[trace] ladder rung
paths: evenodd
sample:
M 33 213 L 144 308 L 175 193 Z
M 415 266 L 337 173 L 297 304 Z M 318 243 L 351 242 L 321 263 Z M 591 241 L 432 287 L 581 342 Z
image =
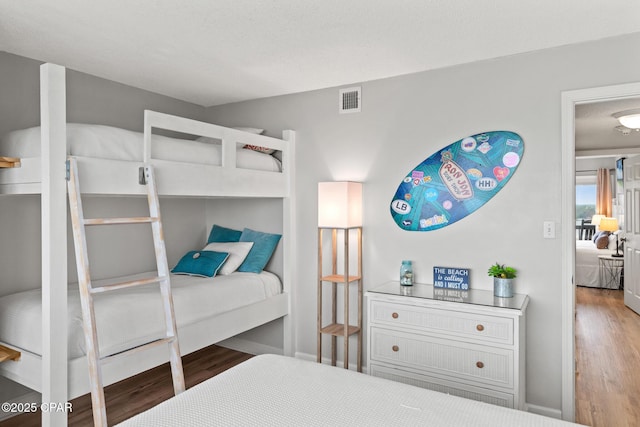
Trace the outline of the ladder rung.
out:
M 78 166 L 75 158 L 70 157 L 67 161 L 69 207 L 73 226 L 73 233 L 78 277 L 87 279 L 80 281 L 79 286 L 82 305 L 83 323 L 87 354 L 94 424 L 101 427 L 107 426 L 106 405 L 103 387 L 102 364 L 114 361 L 118 363 L 129 363 L 127 356 L 149 349 L 168 344 L 168 349 L 174 393 L 178 394 L 186 390 L 177 334 L 177 327 L 173 305 L 162 224 L 159 206 L 157 188 L 152 165 L 144 165 L 144 176 L 146 184 L 149 211 L 146 217 L 98 218 L 85 218 L 83 213 L 81 192 L 79 187 Z M 112 355 L 100 357 L 93 294 L 139 286 L 158 283 L 165 315 L 165 335 L 155 335 L 162 338 L 148 338 L 148 342 Z M 147 277 L 92 287 L 86 236 L 86 226 L 118 224 L 150 224 L 152 233 L 158 271 L 150 273 Z
M 110 284 L 97 287 L 91 287 L 91 294 L 105 292 L 138 286 L 161 282 L 167 278 L 164 276 L 155 276 L 147 278 L 129 281 Z
M 166 338 L 161 338 L 121 352 L 111 355 L 100 358 L 101 363 L 105 364 L 113 361 L 121 357 L 124 357 L 137 352 L 140 351 L 148 350 L 163 344 L 169 344 L 174 341 L 175 337 L 164 337 Z
M 102 225 L 125 224 L 131 224 L 150 223 L 158 221 L 158 217 L 132 217 L 128 218 L 96 218 L 84 219 L 84 225 L 90 226 L 91 225 Z

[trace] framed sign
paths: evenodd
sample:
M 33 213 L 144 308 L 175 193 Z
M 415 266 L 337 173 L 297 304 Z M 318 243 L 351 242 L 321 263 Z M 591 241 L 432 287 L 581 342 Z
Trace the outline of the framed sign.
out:
M 433 280 L 434 288 L 439 288 L 463 290 L 469 290 L 469 269 L 450 267 L 443 267 L 435 266 L 433 269 Z

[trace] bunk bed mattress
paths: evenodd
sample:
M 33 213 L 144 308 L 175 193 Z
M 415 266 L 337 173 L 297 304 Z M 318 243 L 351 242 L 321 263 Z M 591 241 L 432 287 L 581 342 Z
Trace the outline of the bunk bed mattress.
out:
M 244 306 L 259 302 L 282 292 L 281 282 L 275 274 L 264 271 L 260 274 L 236 272 L 229 275 L 206 278 L 181 275 L 171 275 L 171 283 L 174 306 L 178 328 Z M 94 295 L 96 319 L 101 355 L 107 356 L 164 336 L 164 315 L 159 288 L 157 284 Z M 41 288 L 3 296 L 0 300 L 0 341 L 38 355 L 42 354 L 41 324 L 42 320 L 42 295 Z M 68 289 L 68 343 L 69 359 L 85 356 L 85 340 L 82 328 L 82 316 L 78 284 L 71 284 Z M 94 286 L 152 276 L 153 272 L 112 279 L 94 281 Z
M 143 134 L 110 126 L 69 123 L 67 127 L 67 154 L 73 156 L 132 161 L 143 161 Z M 221 144 L 168 137 L 160 135 L 153 135 L 151 144 L 152 158 L 179 162 L 214 165 L 221 165 Z M 0 141 L 0 155 L 23 158 L 40 157 L 41 146 L 40 126 L 8 132 Z M 248 149 L 243 149 L 239 146 L 237 152 L 237 168 L 280 172 L 282 167 L 280 161 L 271 155 Z
M 252 425 L 269 426 L 422 426 L 439 427 L 464 426 L 472 427 L 523 426 L 568 426 L 576 424 L 525 412 L 479 402 L 338 368 L 278 355 L 260 355 L 252 358 L 120 424 L 125 427 L 140 426 L 248 426 Z

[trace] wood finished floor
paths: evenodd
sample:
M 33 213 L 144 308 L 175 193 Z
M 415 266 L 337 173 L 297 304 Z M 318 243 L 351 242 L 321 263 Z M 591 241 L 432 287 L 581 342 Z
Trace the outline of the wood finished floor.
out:
M 173 396 L 173 388 L 169 363 L 163 365 L 104 388 L 108 423 L 112 425 L 123 421 Z M 252 357 L 252 355 L 213 345 L 183 357 L 183 367 L 186 385 L 189 388 L 234 366 Z M 73 410 L 68 419 L 69 426 L 93 426 L 90 395 L 85 395 L 71 401 Z M 40 413 L 20 415 L 0 423 L 0 427 L 35 427 L 41 425 Z
M 640 316 L 624 306 L 623 291 L 577 287 L 576 296 L 576 422 L 595 427 L 615 427 L 640 426 Z

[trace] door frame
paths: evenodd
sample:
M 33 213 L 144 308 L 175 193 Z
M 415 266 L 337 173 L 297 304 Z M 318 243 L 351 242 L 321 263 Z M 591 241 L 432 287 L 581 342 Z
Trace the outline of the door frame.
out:
M 562 162 L 561 198 L 562 202 L 561 223 L 561 232 L 562 289 L 562 418 L 569 421 L 575 421 L 575 326 L 574 322 L 575 302 L 575 296 L 573 280 L 575 273 L 575 121 L 575 105 L 636 97 L 640 97 L 640 82 L 633 83 L 568 91 L 561 92 Z

